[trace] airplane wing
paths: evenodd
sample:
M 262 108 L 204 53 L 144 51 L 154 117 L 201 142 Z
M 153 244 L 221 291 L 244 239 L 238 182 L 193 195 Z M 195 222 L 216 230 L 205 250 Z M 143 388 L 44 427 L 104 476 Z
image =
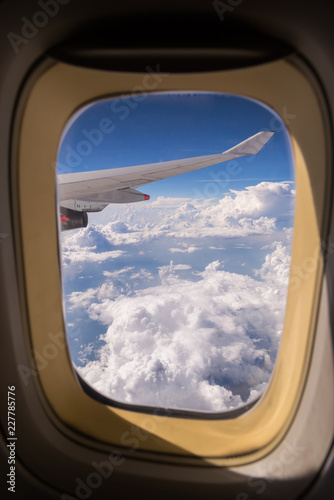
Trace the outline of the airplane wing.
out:
M 244 156 L 257 154 L 267 142 L 275 132 L 271 131 L 262 131 L 249 138 L 230 149 L 219 154 L 200 156 L 157 163 L 86 172 L 62 174 L 58 174 L 58 200 L 60 204 L 69 200 L 76 200 L 93 203 L 100 204 L 100 210 L 110 203 L 124 203 L 149 199 L 149 196 L 142 193 L 134 188 L 163 179 L 200 169 Z M 84 211 L 85 204 L 77 203 L 76 209 Z M 95 211 L 91 207 L 89 211 Z

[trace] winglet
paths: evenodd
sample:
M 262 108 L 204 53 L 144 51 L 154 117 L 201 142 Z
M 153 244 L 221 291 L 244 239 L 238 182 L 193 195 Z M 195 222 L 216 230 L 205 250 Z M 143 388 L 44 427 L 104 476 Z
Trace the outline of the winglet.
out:
M 236 157 L 240 156 L 257 154 L 268 141 L 276 131 L 263 131 L 257 133 L 251 137 L 242 142 L 238 144 L 232 148 L 224 152 L 224 154 L 227 153 L 235 155 Z

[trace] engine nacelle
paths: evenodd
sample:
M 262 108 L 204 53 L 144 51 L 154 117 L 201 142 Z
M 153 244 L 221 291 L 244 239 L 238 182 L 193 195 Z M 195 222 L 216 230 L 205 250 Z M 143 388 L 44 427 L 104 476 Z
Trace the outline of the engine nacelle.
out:
M 73 210 L 65 207 L 60 207 L 60 213 L 61 231 L 69 230 L 78 228 L 87 227 L 88 221 L 88 216 L 86 212 Z

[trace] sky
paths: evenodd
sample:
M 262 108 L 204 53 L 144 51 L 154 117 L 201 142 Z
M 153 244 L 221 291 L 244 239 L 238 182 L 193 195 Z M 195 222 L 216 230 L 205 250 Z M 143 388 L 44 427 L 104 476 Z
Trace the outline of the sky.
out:
M 165 195 L 199 197 L 220 196 L 229 189 L 239 189 L 266 180 L 291 180 L 291 154 L 289 140 L 282 122 L 268 107 L 253 100 L 227 94 L 207 93 L 158 93 L 142 95 L 140 103 L 130 98 L 104 100 L 89 106 L 74 116 L 65 130 L 58 157 L 58 173 L 75 172 L 115 168 L 220 153 L 262 130 L 277 130 L 275 136 L 257 156 L 244 157 L 238 160 L 238 174 L 221 173 L 221 167 L 215 166 L 203 171 L 195 171 L 185 175 L 181 182 L 172 178 L 164 180 L 162 184 L 151 183 L 146 189 L 153 199 L 157 198 L 163 189 Z M 97 146 L 84 144 L 90 142 L 86 135 L 94 129 L 100 129 L 102 120 L 108 120 L 110 132 L 103 134 L 103 139 Z M 222 183 L 222 189 L 216 192 L 213 186 L 205 188 L 199 183 L 206 182 Z
M 230 95 L 189 93 L 160 93 L 100 101 L 87 107 L 71 119 L 63 134 L 58 157 L 58 173 L 115 168 L 222 152 L 261 130 L 276 130 L 275 134 L 258 154 L 143 186 L 141 190 L 151 196 L 150 201 L 123 205 L 111 204 L 100 213 L 89 214 L 89 227 L 61 233 L 62 271 L 65 315 L 70 349 L 74 364 L 85 380 L 104 395 L 123 403 L 186 409 L 207 412 L 220 412 L 239 407 L 257 397 L 267 386 L 274 367 L 283 327 L 292 240 L 295 192 L 291 147 L 285 126 L 269 108 L 252 100 Z

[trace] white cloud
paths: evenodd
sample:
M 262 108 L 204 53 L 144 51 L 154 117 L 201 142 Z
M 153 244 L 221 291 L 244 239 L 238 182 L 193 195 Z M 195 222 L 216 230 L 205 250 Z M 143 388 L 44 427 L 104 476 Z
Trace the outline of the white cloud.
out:
M 91 288 L 83 292 L 74 292 L 67 296 L 67 299 L 70 305 L 70 309 L 80 308 L 87 307 L 92 301 L 96 296 L 98 290 L 94 289 Z
M 294 205 L 294 191 L 288 183 L 263 182 L 255 186 L 250 186 L 241 191 L 231 190 L 229 195 L 219 200 L 192 200 L 181 198 L 168 198 L 160 197 L 156 201 L 120 206 L 110 205 L 100 214 L 101 220 L 105 220 L 104 225 L 89 226 L 85 229 L 78 230 L 75 235 L 65 235 L 63 239 L 65 261 L 65 265 L 72 261 L 93 261 L 98 258 L 95 254 L 96 248 L 106 251 L 99 259 L 116 258 L 122 254 L 107 253 L 125 245 L 135 245 L 152 242 L 167 237 L 188 240 L 187 248 L 179 248 L 172 244 L 169 249 L 173 253 L 188 253 L 198 251 L 202 246 L 190 241 L 208 237 L 244 237 L 261 234 L 274 234 L 277 230 L 277 219 L 292 210 Z M 98 221 L 97 215 L 89 214 L 89 219 Z M 77 255 L 69 255 L 75 251 Z
M 170 252 L 173 253 L 192 253 L 202 249 L 202 247 L 197 247 L 193 245 L 192 245 L 187 248 L 170 248 Z
M 153 278 L 152 274 L 148 271 L 142 268 L 137 272 L 132 274 L 131 273 L 130 279 L 134 279 L 132 280 L 139 279 L 143 280 L 145 279 L 152 280 Z
M 116 249 L 100 231 L 94 227 L 88 226 L 89 227 L 62 234 L 62 263 L 64 268 L 65 268 L 74 264 L 91 263 L 100 263 L 109 259 L 116 259 L 125 254 L 125 250 Z
M 198 281 L 190 281 L 176 276 L 173 263 L 165 268 L 160 285 L 142 290 L 130 297 L 119 296 L 114 300 L 106 300 L 102 303 L 92 303 L 89 309 L 90 318 L 104 322 L 108 328 L 98 361 L 92 361 L 79 370 L 84 379 L 105 395 L 127 403 L 154 405 L 167 402 L 169 406 L 207 411 L 221 411 L 238 406 L 256 393 L 256 387 L 268 382 L 278 347 L 279 333 L 282 329 L 285 301 L 285 296 L 277 294 L 267 282 L 260 282 L 249 277 L 223 271 L 219 261 L 213 261 L 203 270 Z M 273 280 L 275 272 L 282 273 L 282 267 L 277 266 L 266 278 Z M 271 258 L 276 261 L 275 252 L 283 253 L 284 249 L 278 246 Z
M 264 264 L 262 266 L 260 270 L 255 270 L 255 275 L 259 275 L 264 280 L 273 287 L 275 287 L 279 291 L 283 289 L 285 291 L 287 287 L 288 283 L 290 267 L 290 254 L 285 246 L 283 246 L 281 242 L 275 242 L 276 249 L 271 253 L 266 255 Z
M 169 264 L 169 265 L 159 267 L 159 277 L 161 281 L 161 283 L 165 284 L 169 284 L 178 280 L 179 276 L 177 275 L 175 271 L 183 271 L 191 269 L 191 265 L 181 264 L 174 264 L 172 260 L 171 260 Z
M 107 277 L 112 278 L 118 277 L 125 274 L 129 271 L 133 270 L 134 268 L 134 266 L 127 266 L 119 270 L 111 272 L 109 271 L 103 271 L 103 275 Z
M 155 208 L 159 208 L 163 207 L 164 208 L 168 207 L 169 208 L 173 208 L 178 207 L 192 200 L 191 198 L 173 198 L 161 196 L 157 198 L 157 200 L 151 202 L 151 206 Z
M 80 249 L 74 254 L 72 250 L 69 252 L 64 252 L 63 257 L 63 265 L 66 266 L 73 263 L 91 262 L 95 262 L 100 263 L 108 259 L 115 259 L 125 254 L 125 252 L 118 250 L 119 251 L 99 252 L 101 253 L 96 252 L 88 251 L 84 249 Z

